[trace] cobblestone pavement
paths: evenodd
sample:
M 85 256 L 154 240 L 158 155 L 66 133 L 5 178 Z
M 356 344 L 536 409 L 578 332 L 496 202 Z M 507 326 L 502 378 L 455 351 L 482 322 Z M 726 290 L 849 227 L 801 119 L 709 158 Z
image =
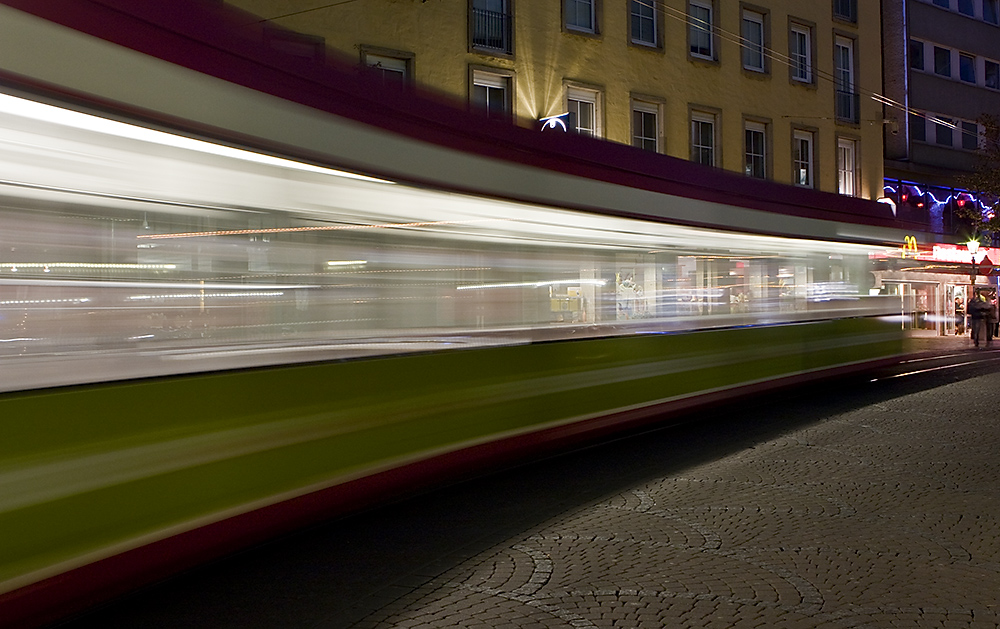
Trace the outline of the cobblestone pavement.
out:
M 628 438 L 385 508 L 196 574 L 81 623 L 106 627 L 299 627 L 371 629 L 468 627 L 526 629 L 606 627 L 647 628 L 1000 628 L 1000 412 L 1000 351 L 970 351 L 967 338 L 921 339 L 916 349 L 968 355 L 967 367 L 927 370 L 922 376 L 819 385 L 794 397 L 770 396 L 692 424 Z
M 551 628 L 562 627 L 818 627 L 1000 627 L 1000 436 L 996 400 L 983 392 L 1000 391 L 1000 374 L 989 374 L 852 410 L 732 454 L 629 487 L 595 502 L 562 514 L 465 561 L 353 626 L 362 629 L 417 627 Z M 962 339 L 944 342 L 963 349 Z

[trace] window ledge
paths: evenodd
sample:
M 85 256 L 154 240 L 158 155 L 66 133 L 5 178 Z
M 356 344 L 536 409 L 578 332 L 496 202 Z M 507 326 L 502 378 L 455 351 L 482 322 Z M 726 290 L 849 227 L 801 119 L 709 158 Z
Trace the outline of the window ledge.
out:
M 716 58 L 712 58 L 694 54 L 689 52 L 688 60 L 693 63 L 709 66 L 720 66 L 720 61 Z

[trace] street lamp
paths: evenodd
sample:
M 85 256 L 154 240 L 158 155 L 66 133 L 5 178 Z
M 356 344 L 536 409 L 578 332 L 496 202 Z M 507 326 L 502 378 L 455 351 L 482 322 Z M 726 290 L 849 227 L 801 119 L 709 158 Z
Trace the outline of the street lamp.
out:
M 970 239 L 966 244 L 968 250 L 970 254 L 972 266 L 971 265 L 970 284 L 974 287 L 976 281 L 978 264 L 982 261 L 985 256 L 985 252 L 980 252 L 979 250 L 980 244 L 978 240 Z

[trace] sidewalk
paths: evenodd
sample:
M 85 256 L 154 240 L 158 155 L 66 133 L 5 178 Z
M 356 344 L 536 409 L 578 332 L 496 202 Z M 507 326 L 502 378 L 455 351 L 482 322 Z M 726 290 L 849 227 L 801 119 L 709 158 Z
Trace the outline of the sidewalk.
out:
M 938 336 L 933 331 L 911 330 L 908 334 L 908 345 L 912 353 L 939 352 L 952 352 L 966 350 L 971 351 L 975 349 L 968 331 L 965 335 L 954 335 Z M 1000 349 L 1000 338 L 992 346 Z

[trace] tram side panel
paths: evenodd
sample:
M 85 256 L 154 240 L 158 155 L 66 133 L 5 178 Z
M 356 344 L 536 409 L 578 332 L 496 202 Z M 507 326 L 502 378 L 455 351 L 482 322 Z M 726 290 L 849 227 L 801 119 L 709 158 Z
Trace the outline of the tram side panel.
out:
M 676 335 L 637 336 L 478 349 L 161 379 L 0 396 L 5 438 L 0 445 L 0 485 L 7 487 L 0 495 L 0 604 L 29 618 L 43 614 L 38 602 L 65 599 L 65 612 L 103 591 L 107 596 L 231 548 L 216 535 L 217 546 L 194 543 L 166 559 L 153 552 L 128 570 L 100 571 L 92 566 L 212 526 L 238 531 L 245 541 L 254 539 L 252 521 L 269 534 L 282 529 L 282 506 L 308 495 L 324 494 L 327 505 L 356 481 L 466 451 L 472 460 L 502 453 L 512 457 L 548 441 L 554 443 L 648 419 L 706 395 L 731 394 L 791 378 L 816 377 L 836 369 L 900 353 L 901 337 L 895 324 L 863 318 L 783 326 L 729 329 Z M 287 519 L 301 526 L 301 509 L 288 508 Z M 318 506 L 311 517 L 330 516 L 330 511 Z

